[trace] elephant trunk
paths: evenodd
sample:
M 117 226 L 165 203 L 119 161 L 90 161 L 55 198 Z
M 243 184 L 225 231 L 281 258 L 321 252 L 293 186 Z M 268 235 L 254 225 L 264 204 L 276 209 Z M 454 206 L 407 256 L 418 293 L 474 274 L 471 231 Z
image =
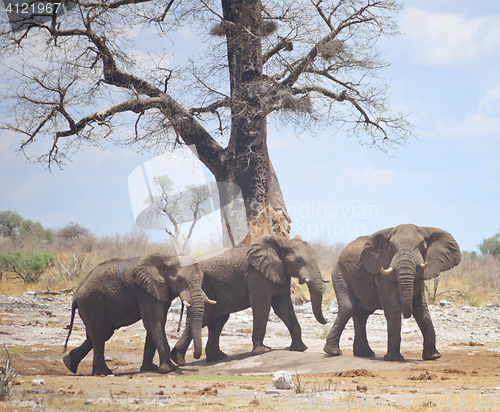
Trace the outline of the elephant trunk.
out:
M 412 314 L 412 305 L 414 289 L 415 275 L 415 271 L 416 269 L 415 264 L 412 260 L 408 259 L 401 259 L 397 265 L 399 285 L 401 305 L 402 313 L 404 318 L 410 318 Z
M 201 289 L 201 285 L 199 285 L 195 288 L 189 287 L 189 293 L 190 297 L 189 301 L 190 305 L 187 309 L 187 315 L 189 319 L 187 323 L 189 326 L 194 345 L 194 356 L 197 360 L 201 357 L 202 351 L 202 323 L 204 312 L 204 297 Z
M 327 322 L 324 317 L 322 311 L 322 305 L 323 285 L 323 281 L 321 277 L 318 277 L 308 281 L 307 283 L 310 294 L 312 307 L 313 309 L 313 313 L 318 322 L 322 324 L 326 324 Z

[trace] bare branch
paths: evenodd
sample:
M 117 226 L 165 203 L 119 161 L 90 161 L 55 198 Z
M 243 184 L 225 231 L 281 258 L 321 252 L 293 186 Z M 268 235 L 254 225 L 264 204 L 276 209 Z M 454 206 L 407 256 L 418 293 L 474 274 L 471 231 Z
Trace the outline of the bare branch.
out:
M 56 137 L 64 137 L 73 135 L 78 133 L 91 123 L 103 124 L 105 120 L 118 113 L 128 112 L 141 113 L 152 108 L 160 108 L 164 103 L 164 99 L 160 97 L 137 100 L 136 99 L 111 105 L 99 111 L 85 117 L 77 123 L 73 123 L 72 119 L 68 119 L 70 126 L 69 130 L 56 133 Z

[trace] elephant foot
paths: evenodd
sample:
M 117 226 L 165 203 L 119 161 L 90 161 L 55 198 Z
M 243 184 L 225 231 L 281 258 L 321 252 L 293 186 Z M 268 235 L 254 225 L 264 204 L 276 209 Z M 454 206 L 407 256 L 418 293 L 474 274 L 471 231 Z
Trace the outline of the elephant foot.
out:
M 427 350 L 424 350 L 422 356 L 423 360 L 435 360 L 441 357 L 441 355 L 434 347 L 434 349 L 426 351 Z
M 185 366 L 186 363 L 185 358 L 185 352 L 181 352 L 181 351 L 174 347 L 171 351 L 170 355 L 170 359 L 178 365 L 181 366 Z
M 388 352 L 384 357 L 385 362 L 386 361 L 399 362 L 404 362 L 404 357 L 399 353 Z
M 143 372 L 154 371 L 152 372 L 158 371 L 159 367 L 156 365 L 152 363 L 143 363 L 140 369 L 141 372 Z
M 64 355 L 63 362 L 68 369 L 73 373 L 76 373 L 78 368 L 79 362 L 78 362 L 73 359 L 72 360 L 71 354 L 69 354 L 65 356 Z
M 162 364 L 161 364 L 157 370 L 157 372 L 161 374 L 165 374 L 176 370 L 179 368 L 171 362 L 169 361 Z
M 293 351 L 300 351 L 302 352 L 308 349 L 308 347 L 302 342 L 298 342 L 300 343 L 292 343 L 292 344 L 288 349 L 288 350 Z
M 370 347 L 365 347 L 356 349 L 353 350 L 353 355 L 357 357 L 372 358 L 376 357 L 375 356 L 375 354 L 373 350 L 372 351 Z
M 271 351 L 271 348 L 267 346 L 263 345 L 259 346 L 255 346 L 251 352 L 252 356 L 260 355 L 269 351 Z
M 226 354 L 219 349 L 213 350 L 206 348 L 205 350 L 206 354 L 206 358 L 207 362 L 215 362 L 220 361 L 226 358 L 227 358 L 227 354 Z
M 92 369 L 92 375 L 95 376 L 105 376 L 112 375 L 113 373 L 113 371 L 106 366 L 102 366 L 104 367 L 97 367 Z
M 325 353 L 329 356 L 338 356 L 342 355 L 342 352 L 338 345 L 334 346 L 331 346 L 327 344 L 326 343 L 323 349 Z

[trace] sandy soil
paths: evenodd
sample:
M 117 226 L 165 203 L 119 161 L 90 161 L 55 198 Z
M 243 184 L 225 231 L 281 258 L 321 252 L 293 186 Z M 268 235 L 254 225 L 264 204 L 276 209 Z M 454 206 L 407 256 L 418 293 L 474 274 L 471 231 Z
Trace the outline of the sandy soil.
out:
M 324 342 L 322 338 L 334 319 L 335 304 L 325 306 L 329 323 L 326 329 L 315 321 L 307 304 L 296 309 L 308 350 L 302 353 L 284 350 L 290 342 L 286 328 L 274 315 L 270 316 L 266 341 L 275 350 L 257 357 L 250 356 L 251 342 L 251 312 L 246 311 L 232 316 L 221 336 L 221 348 L 230 356 L 222 362 L 209 364 L 203 358 L 196 360 L 189 354 L 187 366 L 167 375 L 138 372 L 142 357 L 142 348 L 145 332 L 140 322 L 117 331 L 105 347 L 108 365 L 116 374 L 106 377 L 90 377 L 92 357 L 90 353 L 74 376 L 62 363 L 62 351 L 70 316 L 70 294 L 26 294 L 19 297 L 0 295 L 0 344 L 5 344 L 12 358 L 17 374 L 9 402 L 0 403 L 0 410 L 58 410 L 67 409 L 86 410 L 159 409 L 184 407 L 191 410 L 226 410 L 253 407 L 264 410 L 375 408 L 386 407 L 413 410 L 423 409 L 500 410 L 500 351 L 499 308 L 492 306 L 484 308 L 449 308 L 433 307 L 432 314 L 438 337 L 438 348 L 443 356 L 438 361 L 426 362 L 421 359 L 421 337 L 413 320 L 404 321 L 402 352 L 406 359 L 404 363 L 383 362 L 386 342 L 385 320 L 380 312 L 370 318 L 368 329 L 370 342 L 377 355 L 374 360 L 352 357 L 352 325 L 348 324 L 341 341 L 344 355 L 333 358 L 325 357 L 322 348 Z M 293 376 L 296 389 L 276 391 L 272 382 L 272 375 L 279 370 L 288 370 Z M 176 304 L 169 313 L 167 331 L 169 342 L 175 344 L 179 308 Z M 70 349 L 79 345 L 84 339 L 84 326 L 79 317 L 69 343 Z M 0 365 L 5 364 L 6 352 L 1 349 Z

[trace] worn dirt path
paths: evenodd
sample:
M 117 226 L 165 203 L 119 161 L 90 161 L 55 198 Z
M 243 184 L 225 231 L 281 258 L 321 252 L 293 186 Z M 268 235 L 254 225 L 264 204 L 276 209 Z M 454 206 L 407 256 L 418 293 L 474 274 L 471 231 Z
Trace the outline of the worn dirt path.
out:
M 500 351 L 499 308 L 495 305 L 483 308 L 447 308 L 433 307 L 432 314 L 437 333 L 438 347 L 443 356 L 438 361 L 426 362 L 421 360 L 421 337 L 414 321 L 403 321 L 402 352 L 406 360 L 402 363 L 383 362 L 386 342 L 385 321 L 381 312 L 370 317 L 368 329 L 370 342 L 377 355 L 374 360 L 352 357 L 352 325 L 348 325 L 340 343 L 345 354 L 334 358 L 325 358 L 322 348 L 324 342 L 322 338 L 336 315 L 328 313 L 329 324 L 326 329 L 315 321 L 307 304 L 296 309 L 308 350 L 302 353 L 290 352 L 284 349 L 290 343 L 286 328 L 274 315 L 270 316 L 266 341 L 275 350 L 257 357 L 251 357 L 251 313 L 246 311 L 232 316 L 221 337 L 221 348 L 230 356 L 222 362 L 209 364 L 203 358 L 196 360 L 189 353 L 186 366 L 168 375 L 138 372 L 142 357 L 142 348 L 145 332 L 140 322 L 116 332 L 105 348 L 109 367 L 116 373 L 111 377 L 90 377 L 92 357 L 90 353 L 82 363 L 76 376 L 62 364 L 62 346 L 67 334 L 66 326 L 69 322 L 71 296 L 67 294 L 27 294 L 17 297 L 0 295 L 0 344 L 6 344 L 18 375 L 9 402 L 0 403 L 0 410 L 101 410 L 186 408 L 192 410 L 229 410 L 237 408 L 255 407 L 264 410 L 344 409 L 358 407 L 367 410 L 383 406 L 418 410 L 426 407 L 435 410 L 500 410 Z M 272 376 L 277 370 L 288 370 L 293 376 L 296 388 L 291 390 L 273 391 Z M 167 331 L 169 340 L 173 345 L 177 337 L 178 305 L 174 305 L 168 319 Z M 71 336 L 69 348 L 77 347 L 84 339 L 84 326 L 77 316 L 76 327 Z M 325 311 L 335 312 L 335 304 L 325 306 Z M 4 363 L 6 352 L 2 351 L 0 366 Z

